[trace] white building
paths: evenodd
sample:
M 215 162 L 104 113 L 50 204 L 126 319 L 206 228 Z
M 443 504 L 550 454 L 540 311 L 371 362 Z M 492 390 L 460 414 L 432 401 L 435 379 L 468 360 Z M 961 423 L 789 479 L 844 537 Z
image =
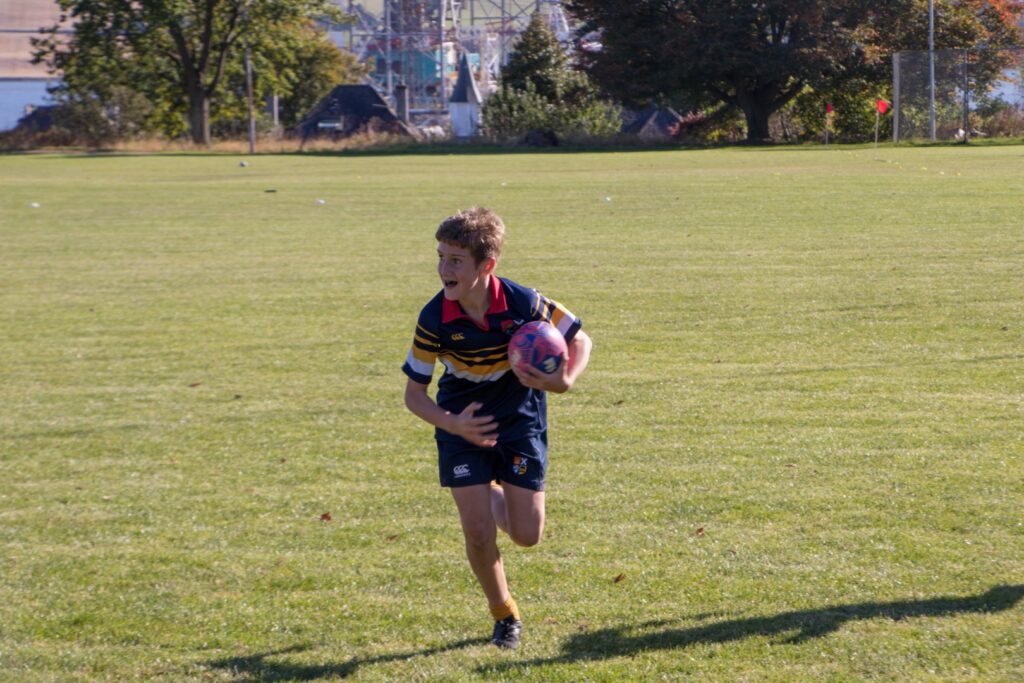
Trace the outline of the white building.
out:
M 458 78 L 448 102 L 451 130 L 453 135 L 458 138 L 465 138 L 472 137 L 478 134 L 479 127 L 480 107 L 483 101 L 472 73 L 465 51 L 460 58 L 458 74 Z
M 48 28 L 59 21 L 60 9 L 54 0 L 1 0 L 0 5 L 0 130 L 7 130 L 14 127 L 19 119 L 27 113 L 27 108 L 50 103 L 46 87 L 53 81 L 44 65 L 35 65 L 31 63 L 32 48 L 30 40 L 43 28 Z

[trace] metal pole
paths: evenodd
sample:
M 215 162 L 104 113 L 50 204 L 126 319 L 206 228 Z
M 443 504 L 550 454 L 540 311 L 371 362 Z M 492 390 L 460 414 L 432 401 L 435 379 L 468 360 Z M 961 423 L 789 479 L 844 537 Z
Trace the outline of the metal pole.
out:
M 900 74 L 900 53 L 896 52 L 893 56 L 893 72 L 894 76 L 893 93 L 893 140 L 894 144 L 899 143 L 900 111 L 900 93 L 901 89 Z
M 934 41 L 934 0 L 929 0 L 928 4 L 929 20 L 929 78 L 930 94 L 929 99 L 930 121 L 930 136 L 932 141 L 936 141 L 936 123 L 935 100 L 935 64 Z
M 248 132 L 249 154 L 255 154 L 255 145 L 256 129 L 253 96 L 253 77 L 249 41 L 248 37 L 249 29 L 248 16 L 247 12 L 248 8 L 248 2 L 243 6 L 244 48 L 245 72 L 248 115 Z
M 387 97 L 393 102 L 393 84 L 392 67 L 393 63 L 392 46 L 392 23 L 391 0 L 385 0 L 384 7 L 385 34 L 386 42 L 385 50 L 386 68 L 386 83 Z
M 964 49 L 962 66 L 963 70 L 962 78 L 963 100 L 963 120 L 964 140 L 965 144 L 970 139 L 969 109 L 969 90 L 968 51 Z
M 440 6 L 439 16 L 440 16 L 438 41 L 439 54 L 439 85 L 438 100 L 440 105 L 439 109 L 443 112 L 447 109 L 446 77 L 447 63 L 447 56 L 445 48 L 445 32 L 447 0 L 439 0 Z

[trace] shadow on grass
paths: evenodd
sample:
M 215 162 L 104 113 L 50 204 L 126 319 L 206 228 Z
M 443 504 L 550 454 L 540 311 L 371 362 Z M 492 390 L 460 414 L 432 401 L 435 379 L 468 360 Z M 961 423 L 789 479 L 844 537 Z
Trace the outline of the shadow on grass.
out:
M 699 644 L 727 643 L 752 637 L 769 636 L 783 637 L 781 644 L 796 644 L 833 633 L 850 621 L 884 618 L 896 621 L 919 617 L 945 617 L 974 613 L 995 613 L 1013 608 L 1024 596 L 1024 585 L 995 586 L 982 595 L 963 597 L 943 597 L 921 600 L 857 603 L 782 613 L 775 616 L 734 619 L 688 628 L 667 628 L 676 620 L 661 620 L 574 634 L 563 644 L 561 654 L 551 658 L 509 662 L 486 666 L 488 672 L 632 656 L 646 651 L 680 649 Z M 631 634 L 645 629 L 659 629 L 652 633 Z
M 331 664 L 304 664 L 285 660 L 275 661 L 279 657 L 309 650 L 309 646 L 298 645 L 275 651 L 244 656 L 232 657 L 206 662 L 207 666 L 228 671 L 240 677 L 234 680 L 251 682 L 290 681 L 306 681 L 327 678 L 345 678 L 355 673 L 361 666 L 413 659 L 417 657 L 424 657 L 488 643 L 488 639 L 478 638 L 463 640 L 446 645 L 417 651 L 381 655 L 364 658 L 354 657 L 344 662 Z

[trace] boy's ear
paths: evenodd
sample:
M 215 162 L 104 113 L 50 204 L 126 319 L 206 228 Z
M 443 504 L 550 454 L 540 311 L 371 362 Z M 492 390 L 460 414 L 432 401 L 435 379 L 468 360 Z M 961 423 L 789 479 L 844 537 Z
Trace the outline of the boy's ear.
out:
M 497 259 L 492 257 L 488 257 L 483 260 L 480 265 L 480 269 L 482 274 L 486 274 L 488 275 L 492 274 L 496 267 L 497 263 Z

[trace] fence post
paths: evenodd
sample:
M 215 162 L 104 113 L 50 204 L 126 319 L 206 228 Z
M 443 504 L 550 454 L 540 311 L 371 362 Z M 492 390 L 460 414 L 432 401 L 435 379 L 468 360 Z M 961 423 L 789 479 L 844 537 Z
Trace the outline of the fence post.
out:
M 966 144 L 970 137 L 969 112 L 969 91 L 968 68 L 968 58 L 969 50 L 963 49 L 962 74 L 963 102 L 963 119 L 964 143 Z
M 900 53 L 898 52 L 893 54 L 893 76 L 894 80 L 893 97 L 893 141 L 895 145 L 899 142 L 900 112 Z

